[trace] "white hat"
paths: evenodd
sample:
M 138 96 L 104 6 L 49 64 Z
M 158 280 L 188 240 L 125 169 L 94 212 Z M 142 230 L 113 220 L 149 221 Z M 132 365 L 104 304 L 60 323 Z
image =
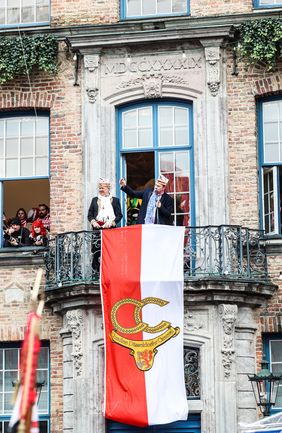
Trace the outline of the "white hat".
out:
M 157 182 L 163 184 L 165 187 L 169 181 L 169 179 L 165 177 L 165 176 L 161 174 L 156 181 Z
M 106 185 L 109 187 L 111 186 L 111 184 L 108 178 L 104 178 L 100 177 L 98 181 L 98 185 L 103 185 L 101 184 Z

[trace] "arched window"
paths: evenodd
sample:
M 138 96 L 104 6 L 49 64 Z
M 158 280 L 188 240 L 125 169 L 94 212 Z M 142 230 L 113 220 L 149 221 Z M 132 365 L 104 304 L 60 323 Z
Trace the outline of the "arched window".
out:
M 161 174 L 165 175 L 169 180 L 167 191 L 174 200 L 174 225 L 193 225 L 195 220 L 193 141 L 193 127 L 192 104 L 179 102 L 161 101 L 143 103 L 126 106 L 118 110 L 118 147 L 120 154 L 119 165 L 116 172 L 126 179 L 129 186 L 136 190 L 141 190 L 153 185 L 155 179 Z M 138 199 L 127 199 L 126 210 L 126 222 L 129 226 L 136 221 L 140 204 Z

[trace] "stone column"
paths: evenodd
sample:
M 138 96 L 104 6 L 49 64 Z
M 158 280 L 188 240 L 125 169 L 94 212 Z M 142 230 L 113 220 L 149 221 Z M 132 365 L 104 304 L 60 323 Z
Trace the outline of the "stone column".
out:
M 220 46 L 222 41 L 217 40 L 215 41 L 211 40 L 207 41 L 200 41 L 204 47 L 205 62 L 206 70 L 205 103 L 206 111 L 206 134 L 203 138 L 206 148 L 207 163 L 206 168 L 207 180 L 206 178 L 207 198 L 208 201 L 206 221 L 212 225 L 228 224 L 228 208 L 227 203 L 228 171 L 227 160 L 228 162 L 227 148 L 227 119 L 226 96 L 225 70 L 223 70 L 222 53 Z
M 101 167 L 101 152 L 100 113 L 100 55 L 98 51 L 97 53 L 93 54 L 84 53 L 84 75 L 82 95 L 83 106 L 82 111 L 82 125 L 84 148 L 84 165 L 85 187 L 84 194 L 85 198 L 84 209 L 85 226 L 87 226 L 87 213 L 91 198 L 96 195 L 97 189 L 97 181 L 100 176 L 106 176 Z
M 255 400 L 252 390 L 252 387 L 247 375 L 255 373 L 256 365 L 256 346 L 255 335 L 257 327 L 254 310 L 249 307 L 243 307 L 239 309 L 238 316 L 238 320 L 236 324 L 235 335 L 236 362 L 237 374 L 237 404 L 238 416 L 237 423 L 251 423 L 257 421 L 257 412 Z
M 237 319 L 237 312 L 238 310 L 236 305 L 222 304 L 218 308 L 218 321 L 216 333 L 217 337 L 215 340 L 215 358 L 216 372 L 215 377 L 216 399 L 216 433 L 237 433 L 237 419 L 236 396 L 236 379 L 234 338 L 235 330 L 235 323 Z

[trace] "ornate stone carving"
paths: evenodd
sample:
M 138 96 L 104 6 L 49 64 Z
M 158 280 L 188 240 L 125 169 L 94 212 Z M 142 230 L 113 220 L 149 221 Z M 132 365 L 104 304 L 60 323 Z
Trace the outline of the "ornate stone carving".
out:
M 234 341 L 235 323 L 237 318 L 238 308 L 236 305 L 222 304 L 219 307 L 219 315 L 221 319 L 224 334 L 223 339 L 223 346 L 221 351 L 222 355 L 222 362 L 224 369 L 224 374 L 225 378 L 229 378 L 235 350 L 234 349 Z
M 98 90 L 97 88 L 88 88 L 87 87 L 86 92 L 88 96 L 88 99 L 90 103 L 95 103 L 97 98 Z
M 218 47 L 208 47 L 206 48 L 205 49 L 206 67 L 207 73 L 207 83 L 209 88 L 212 95 L 213 96 L 217 96 L 219 90 L 220 84 L 220 48 Z
M 95 103 L 97 98 L 99 88 L 98 86 L 99 76 L 99 72 L 100 58 L 99 54 L 95 54 L 97 55 L 90 55 L 84 56 L 85 77 L 86 89 L 87 96 L 90 103 Z
M 197 330 L 203 329 L 204 325 L 202 318 L 202 317 L 194 315 L 190 313 L 188 313 L 184 315 L 184 330 L 186 330 L 188 332 L 199 331 Z
M 73 310 L 67 312 L 65 316 L 65 324 L 66 328 L 72 332 L 72 340 L 73 350 L 72 354 L 74 361 L 74 365 L 78 376 L 80 376 L 82 372 L 82 355 L 83 357 L 82 348 L 82 338 L 81 331 L 83 320 L 83 314 L 82 310 Z
M 158 98 L 162 97 L 162 91 L 163 85 L 174 83 L 172 84 L 184 85 L 188 86 L 188 82 L 181 77 L 173 75 L 168 76 L 164 76 L 161 74 L 145 74 L 141 77 L 125 81 L 123 81 L 118 85 L 117 90 L 121 89 L 130 88 L 136 86 L 142 86 L 144 91 L 144 98 Z

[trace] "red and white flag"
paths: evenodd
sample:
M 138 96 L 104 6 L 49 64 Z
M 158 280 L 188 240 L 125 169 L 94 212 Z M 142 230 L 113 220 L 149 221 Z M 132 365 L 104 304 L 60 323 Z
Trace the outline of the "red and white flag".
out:
M 101 287 L 103 307 L 106 354 L 105 383 L 105 417 L 124 423 L 140 426 L 163 424 L 187 419 L 188 410 L 184 378 L 183 346 L 183 261 L 184 227 L 178 227 L 159 225 L 137 225 L 129 227 L 102 231 L 101 280 Z

